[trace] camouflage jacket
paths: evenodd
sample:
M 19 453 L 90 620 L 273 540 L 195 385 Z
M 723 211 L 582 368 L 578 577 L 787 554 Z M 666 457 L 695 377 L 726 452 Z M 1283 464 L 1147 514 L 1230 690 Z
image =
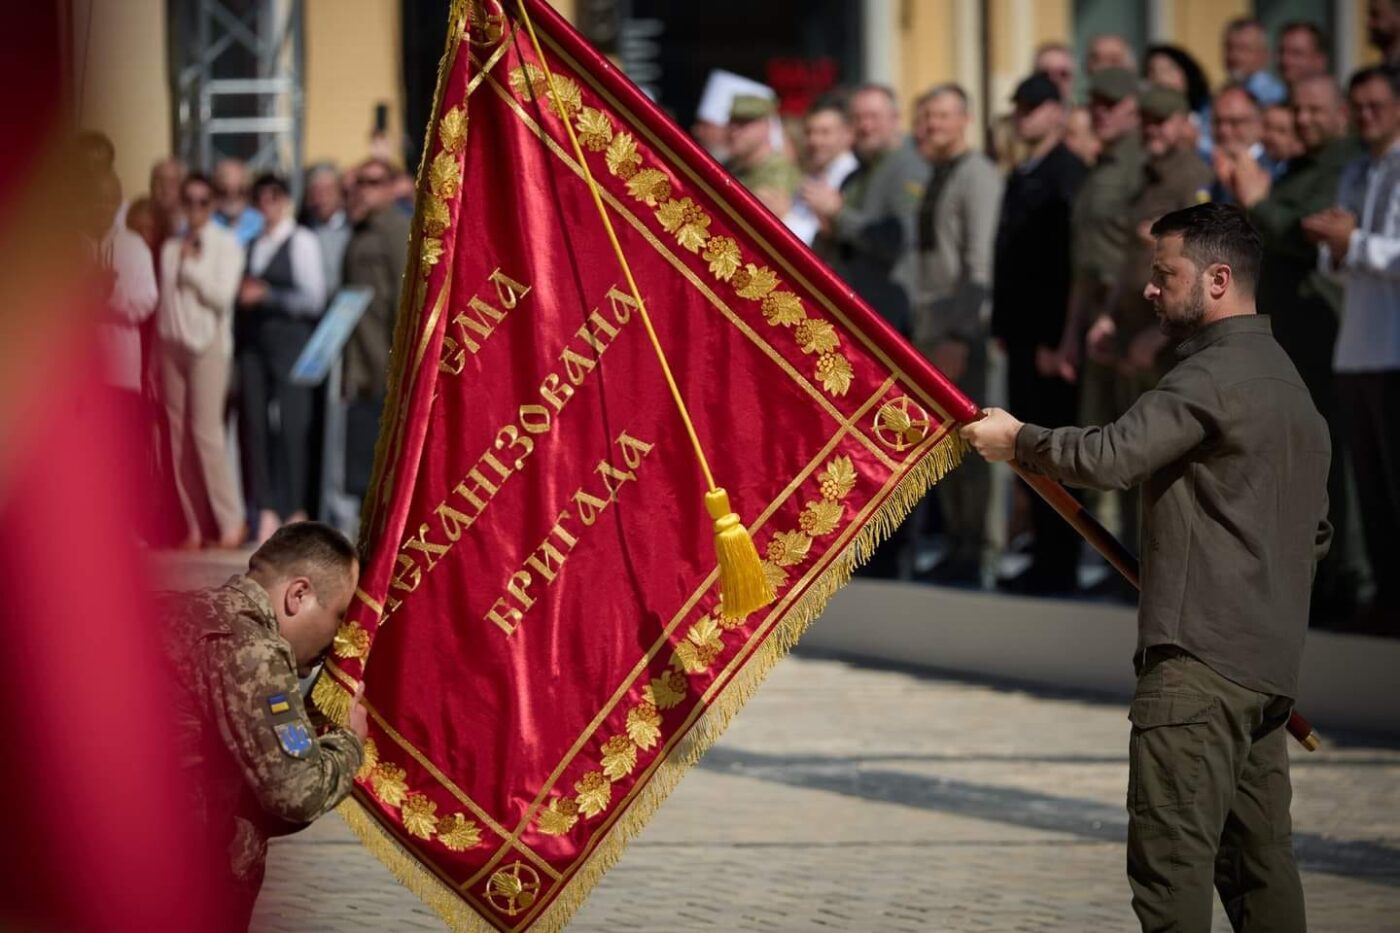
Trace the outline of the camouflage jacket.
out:
M 267 591 L 248 577 L 236 576 L 220 587 L 166 597 L 166 654 L 173 668 L 171 681 L 181 763 L 196 791 L 190 802 L 195 829 L 208 835 L 209 843 L 227 855 L 227 869 L 237 881 L 259 886 L 268 836 L 289 833 L 327 812 L 348 795 L 364 752 L 355 734 L 337 727 L 318 737 L 299 693 L 295 659 L 291 646 L 281 637 Z

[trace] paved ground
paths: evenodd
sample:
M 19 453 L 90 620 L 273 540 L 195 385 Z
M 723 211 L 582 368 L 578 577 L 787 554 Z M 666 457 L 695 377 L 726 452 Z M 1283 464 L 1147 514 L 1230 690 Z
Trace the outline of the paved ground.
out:
M 940 678 L 799 655 L 782 662 L 722 740 L 685 780 L 579 912 L 572 930 L 1129 931 L 1135 929 L 1122 872 L 1128 723 L 1121 705 Z M 1400 931 L 1400 747 L 1335 740 L 1323 752 L 1294 754 L 1295 827 L 1312 929 L 1320 931 Z M 275 843 L 255 930 L 439 930 L 442 925 L 359 846 L 339 818 L 331 816 L 302 835 Z M 1215 929 L 1229 929 L 1220 914 Z

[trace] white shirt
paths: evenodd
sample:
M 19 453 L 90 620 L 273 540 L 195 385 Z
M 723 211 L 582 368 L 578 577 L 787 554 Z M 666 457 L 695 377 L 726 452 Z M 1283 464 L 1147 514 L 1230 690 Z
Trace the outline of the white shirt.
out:
M 115 278 L 112 290 L 107 299 L 107 313 L 99 324 L 98 335 L 106 368 L 106 382 L 115 387 L 139 392 L 141 388 L 142 357 L 139 325 L 150 317 L 157 307 L 158 295 L 152 255 L 144 240 L 132 230 L 113 227 L 99 243 L 91 244 L 96 263 L 113 270 Z
M 290 255 L 293 283 L 293 288 L 272 288 L 270 297 L 281 309 L 292 316 L 315 318 L 323 312 L 326 296 L 325 274 L 318 240 L 311 231 L 298 225 L 289 217 L 257 237 L 251 245 L 248 264 L 248 275 L 260 279 L 270 262 L 283 245 L 290 239 Z
M 228 330 L 227 323 L 234 305 L 244 266 L 244 254 L 235 234 L 210 221 L 198 233 L 200 248 L 198 255 L 181 259 L 182 237 L 170 237 L 161 248 L 161 298 L 158 319 L 158 330 L 162 339 L 196 353 L 203 352 Z
M 799 193 L 793 197 L 792 205 L 783 219 L 784 224 L 806 244 L 811 245 L 820 227 L 819 219 Z M 858 166 L 858 159 L 848 150 L 835 157 L 823 170 L 808 177 L 823 182 L 835 190 L 839 190 L 842 183 Z
M 1352 233 L 1346 255 L 1339 264 L 1346 281 L 1345 305 L 1335 350 L 1334 367 L 1337 372 L 1357 373 L 1400 370 L 1400 140 L 1379 159 L 1363 158 L 1352 162 L 1343 172 L 1338 195 L 1339 205 L 1357 216 L 1357 229 Z M 1323 270 L 1332 268 L 1332 258 L 1325 244 L 1319 251 Z

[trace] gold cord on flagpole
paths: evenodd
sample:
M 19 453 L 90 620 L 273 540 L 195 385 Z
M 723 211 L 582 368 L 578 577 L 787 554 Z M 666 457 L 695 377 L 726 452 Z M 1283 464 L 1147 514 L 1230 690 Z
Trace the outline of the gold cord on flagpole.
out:
M 772 602 L 775 595 L 765 575 L 754 542 L 738 515 L 732 511 L 726 491 L 717 486 L 695 428 L 604 204 L 600 190 L 591 172 L 568 114 L 555 90 L 554 77 L 537 37 L 524 0 L 517 0 L 520 15 L 546 78 L 551 98 L 565 128 L 575 156 L 617 259 L 620 265 L 707 484 L 705 505 L 715 524 L 716 547 L 720 576 L 722 613 L 729 617 L 742 617 Z

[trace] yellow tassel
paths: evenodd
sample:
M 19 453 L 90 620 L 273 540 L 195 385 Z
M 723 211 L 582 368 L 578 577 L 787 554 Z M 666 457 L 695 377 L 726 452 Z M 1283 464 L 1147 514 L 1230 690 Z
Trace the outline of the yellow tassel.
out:
M 720 577 L 722 615 L 729 618 L 741 618 L 773 602 L 776 596 L 768 581 L 752 538 L 737 514 L 731 510 L 727 493 L 722 489 L 713 489 L 705 494 L 706 507 L 715 522 L 716 548 Z
M 312 688 L 311 699 L 314 705 L 331 721 L 343 727 L 348 724 L 348 716 L 352 698 L 350 692 L 327 671 L 323 671 Z

